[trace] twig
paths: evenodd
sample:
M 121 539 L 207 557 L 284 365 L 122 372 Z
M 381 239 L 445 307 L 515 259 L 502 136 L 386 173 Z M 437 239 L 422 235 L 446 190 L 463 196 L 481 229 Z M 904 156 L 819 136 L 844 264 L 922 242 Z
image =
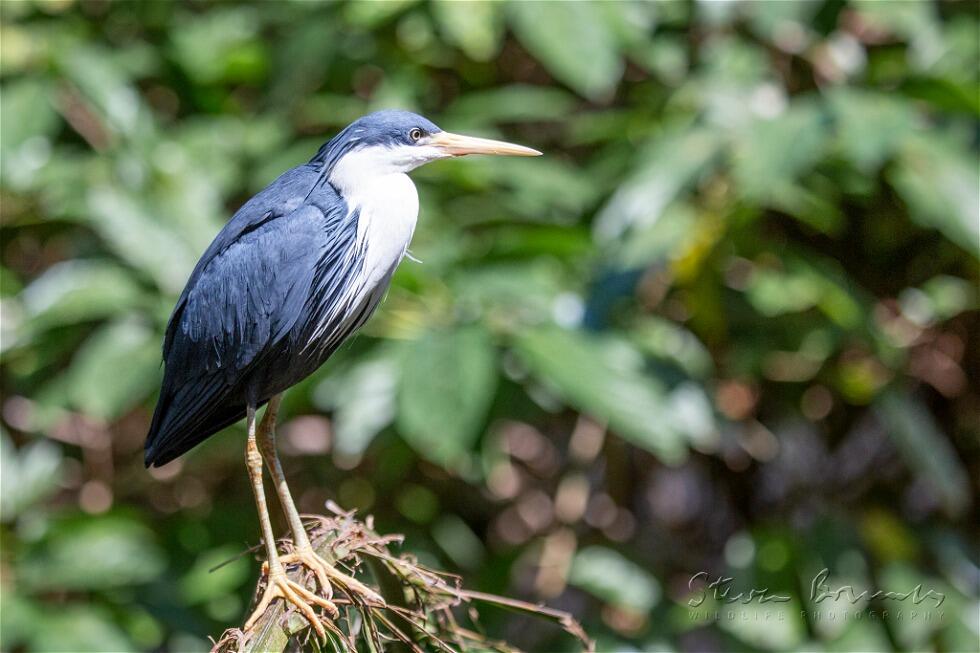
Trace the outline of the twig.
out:
M 365 523 L 357 521 L 352 514 L 333 507 L 334 516 L 304 516 L 311 525 L 311 539 L 317 554 L 333 565 L 357 568 L 367 562 L 382 589 L 387 606 L 367 605 L 357 597 L 339 593 L 331 598 L 336 605 L 343 606 L 340 619 L 322 621 L 330 641 L 315 650 L 330 650 L 353 653 L 360 649 L 378 653 L 383 653 L 387 641 L 416 653 L 455 653 L 475 650 L 511 652 L 519 650 L 507 643 L 494 641 L 477 632 L 461 627 L 451 612 L 464 604 L 470 604 L 471 619 L 479 630 L 472 603 L 477 602 L 517 611 L 552 621 L 579 640 L 586 651 L 593 651 L 592 643 L 580 625 L 569 613 L 514 599 L 462 589 L 460 577 L 423 567 L 409 555 L 395 556 L 387 549 L 388 544 L 400 541 L 400 536 L 380 536 L 372 531 L 370 519 Z M 303 617 L 280 601 L 274 601 L 248 632 L 231 628 L 215 643 L 212 653 L 279 653 L 303 642 L 297 638 L 311 637 L 309 625 Z M 300 567 L 287 573 L 290 579 L 302 585 L 309 572 Z M 264 584 L 261 580 L 254 595 L 260 596 Z M 403 628 L 395 624 L 396 619 L 403 622 Z

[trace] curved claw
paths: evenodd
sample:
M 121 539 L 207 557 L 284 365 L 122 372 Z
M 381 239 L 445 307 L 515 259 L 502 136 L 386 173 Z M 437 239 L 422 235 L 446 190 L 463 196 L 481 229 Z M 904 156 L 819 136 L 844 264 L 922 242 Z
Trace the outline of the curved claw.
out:
M 374 607 L 386 607 L 386 602 L 382 596 L 356 579 L 341 572 L 311 549 L 298 549 L 292 553 L 282 556 L 281 561 L 285 564 L 301 564 L 313 571 L 324 594 L 332 598 L 332 584 L 336 584 L 349 594 L 358 596 L 366 603 Z
M 311 603 L 319 606 L 324 609 L 335 619 L 339 616 L 339 609 L 328 599 L 318 596 L 301 585 L 291 580 L 280 569 L 279 573 L 274 572 L 269 575 L 268 582 L 262 597 L 255 609 L 244 625 L 244 630 L 247 631 L 254 626 L 260 616 L 266 611 L 273 600 L 281 598 L 294 605 L 307 620 L 320 638 L 325 639 L 326 635 L 325 630 Z

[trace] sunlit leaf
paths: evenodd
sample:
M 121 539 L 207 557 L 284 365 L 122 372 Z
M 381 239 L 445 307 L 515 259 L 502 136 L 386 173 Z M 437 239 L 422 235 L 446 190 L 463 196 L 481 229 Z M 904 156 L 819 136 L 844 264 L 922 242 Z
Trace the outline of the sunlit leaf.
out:
M 953 588 L 940 580 L 927 574 L 907 563 L 894 562 L 883 567 L 879 576 L 882 586 L 900 588 L 907 592 L 916 587 L 921 588 L 918 595 L 927 597 L 917 605 L 924 614 L 955 614 L 959 612 Z M 902 649 L 911 651 L 927 648 L 937 633 L 948 629 L 941 619 L 915 619 L 899 618 L 897 614 L 882 615 L 887 621 Z M 963 613 L 969 612 L 971 608 L 961 607 Z M 942 601 L 938 609 L 935 604 Z
M 475 198 L 485 211 L 490 211 L 496 216 L 512 218 L 514 213 L 539 222 L 575 219 L 593 203 L 599 190 L 594 180 L 582 170 L 565 162 L 553 159 L 516 159 L 505 165 L 491 158 L 469 162 L 465 170 L 454 170 L 450 172 L 459 179 L 467 176 L 476 185 L 492 188 L 493 203 L 486 196 Z M 511 205 L 507 213 L 503 213 L 498 204 Z
M 393 422 L 396 414 L 399 367 L 397 361 L 398 348 L 384 348 L 380 353 L 363 357 L 350 368 L 329 376 L 315 389 L 314 400 L 319 407 L 334 410 L 333 430 L 335 450 L 348 456 L 360 456 L 378 433 Z
M 186 243 L 162 225 L 133 197 L 115 188 L 104 187 L 91 190 L 89 197 L 92 225 L 113 248 L 119 257 L 137 269 L 144 271 L 159 284 L 162 289 L 177 294 L 183 286 L 194 265 L 193 255 Z
M 917 138 L 906 143 L 895 167 L 888 177 L 909 207 L 912 217 L 923 226 L 936 228 L 951 241 L 980 259 L 980 221 L 977 216 L 980 203 L 980 187 L 977 183 L 976 155 L 970 155 L 960 147 L 941 138 Z
M 22 299 L 27 315 L 31 318 L 30 326 L 31 330 L 39 330 L 53 326 L 72 324 L 111 315 L 135 305 L 140 299 L 142 292 L 129 273 L 114 263 L 108 261 L 77 259 L 52 266 L 24 290 Z
M 847 277 L 832 269 L 832 264 L 816 259 L 807 260 L 801 257 L 790 256 L 784 261 L 785 269 L 759 267 L 753 271 L 747 283 L 746 296 L 752 305 L 764 315 L 771 316 L 803 311 L 816 306 L 841 327 L 853 329 L 858 327 L 863 318 L 861 304 L 853 289 L 847 285 Z
M 663 360 L 672 362 L 693 377 L 706 377 L 713 368 L 713 362 L 709 352 L 697 336 L 683 327 L 670 321 L 654 317 L 650 317 L 638 323 L 631 331 L 631 339 L 645 352 Z
M 774 187 L 778 189 L 796 179 L 816 163 L 825 148 L 825 129 L 821 113 L 813 103 L 801 101 L 776 117 L 754 119 L 736 138 L 733 160 L 733 172 L 740 193 L 748 199 L 758 202 L 765 202 L 772 194 Z
M 522 85 L 514 85 L 480 92 L 473 92 L 461 97 L 446 109 L 446 129 L 451 127 L 456 123 L 467 125 L 478 125 L 495 122 L 545 120 L 555 120 L 566 116 L 575 106 L 575 97 L 560 89 Z M 467 6 L 454 2 L 448 2 L 454 6 Z
M 235 591 L 247 581 L 250 572 L 247 558 L 240 556 L 240 547 L 236 545 L 227 545 L 206 552 L 198 557 L 193 566 L 180 580 L 180 588 L 183 601 L 190 605 L 199 604 Z
M 156 333 L 146 325 L 131 319 L 124 319 L 102 326 L 81 346 L 73 359 L 68 382 L 69 399 L 75 408 L 87 414 L 110 420 L 117 418 L 140 402 L 153 391 L 160 379 L 160 345 Z
M 499 51 L 503 30 L 501 10 L 503 6 L 498 3 L 484 0 L 463 3 L 450 0 L 439 0 L 432 5 L 433 12 L 439 23 L 441 30 L 449 40 L 459 46 L 470 58 L 480 61 L 488 61 Z
M 656 263 L 670 262 L 689 250 L 695 244 L 698 232 L 699 216 L 692 207 L 682 202 L 676 202 L 665 208 L 661 214 L 650 223 L 643 219 L 620 239 L 619 247 L 615 247 L 611 253 L 612 263 L 623 269 L 637 269 Z
M 675 419 L 667 410 L 667 390 L 663 384 L 643 371 L 643 360 L 637 351 L 622 341 L 600 338 L 571 331 L 542 327 L 519 335 L 516 351 L 538 379 L 554 389 L 567 401 L 579 409 L 608 422 L 611 429 L 634 444 L 652 452 L 668 464 L 678 463 L 686 457 L 687 449 L 683 432 Z
M 164 561 L 153 539 L 152 532 L 137 522 L 127 518 L 110 516 L 100 518 L 90 517 L 67 521 L 58 524 L 49 538 L 40 546 L 33 548 L 22 562 L 20 580 L 26 587 L 36 591 L 58 588 L 73 590 L 103 589 L 143 583 L 155 578 L 164 570 Z
M 30 635 L 37 630 L 36 626 L 40 619 L 43 612 L 43 607 L 26 597 L 18 593 L 15 588 L 7 587 L 0 596 L 0 647 L 9 651 L 15 650 L 29 640 Z
M 614 37 L 598 8 L 591 2 L 520 2 L 507 4 L 512 24 L 523 45 L 528 48 L 557 79 L 586 97 L 597 100 L 607 97 L 619 82 L 623 67 L 618 54 Z
M 351 24 L 366 27 L 376 26 L 392 18 L 418 2 L 418 0 L 393 0 L 389 2 L 377 2 L 355 3 L 348 4 L 345 8 L 346 18 Z
M 776 651 L 793 650 L 799 648 L 808 648 L 803 644 L 806 631 L 798 601 L 794 599 L 788 602 L 774 602 L 762 603 L 757 600 L 743 604 L 738 602 L 730 608 L 736 617 L 719 619 L 717 623 L 723 630 L 728 632 L 750 647 Z
M 62 459 L 61 451 L 53 442 L 46 440 L 36 440 L 23 446 L 20 450 L 16 450 L 5 432 L 0 432 L 0 474 L 4 489 L 0 497 L 0 516 L 5 523 L 16 519 L 21 512 L 35 503 L 49 496 L 56 490 L 61 479 Z
M 935 64 L 943 52 L 943 36 L 937 21 L 938 8 L 927 3 L 906 2 L 892 3 L 883 3 L 872 0 L 856 0 L 855 5 L 855 12 L 859 20 L 865 22 L 872 28 L 907 38 L 910 44 L 908 62 L 916 69 L 927 69 Z
M 590 546 L 577 552 L 573 561 L 569 576 L 569 582 L 586 590 L 613 605 L 626 607 L 641 613 L 646 613 L 658 604 L 661 597 L 661 590 L 658 581 L 641 567 L 613 549 L 599 546 Z
M 51 137 L 59 122 L 52 100 L 51 90 L 47 84 L 34 79 L 25 79 L 5 84 L 0 95 L 0 116 L 5 126 L 0 132 L 0 154 L 4 183 L 19 188 L 31 187 L 36 181 L 34 173 L 50 159 L 52 147 Z
M 432 332 L 409 348 L 403 358 L 398 400 L 398 429 L 405 439 L 420 455 L 444 465 L 451 465 L 470 449 L 478 436 L 496 385 L 496 353 L 487 333 L 475 326 L 448 332 Z
M 89 605 L 71 605 L 46 612 L 43 618 L 43 627 L 36 628 L 30 637 L 31 649 L 38 651 L 64 651 L 100 653 L 106 651 L 125 653 L 138 650 L 116 623 L 111 612 L 103 608 Z
M 682 128 L 655 136 L 640 155 L 634 171 L 620 186 L 603 208 L 595 222 L 595 231 L 598 238 L 608 240 L 619 236 L 631 227 L 652 225 L 660 218 L 668 204 L 677 198 L 678 194 L 711 168 L 711 162 L 719 150 L 720 140 L 714 132 L 699 128 L 690 129 Z
M 659 9 L 655 3 L 630 0 L 621 2 L 601 2 L 595 3 L 601 14 L 609 30 L 619 42 L 624 49 L 647 42 L 651 33 L 655 29 Z
M 267 58 L 261 42 L 253 38 L 259 26 L 255 9 L 243 6 L 233 7 L 228 6 L 188 18 L 181 27 L 172 32 L 174 56 L 187 74 L 197 83 L 206 84 L 223 80 L 254 81 L 263 77 L 267 66 Z
M 540 258 L 528 263 L 504 263 L 493 265 L 489 264 L 457 271 L 452 280 L 454 294 L 462 310 L 469 314 L 483 315 L 485 320 L 492 323 L 518 325 L 539 323 L 553 315 L 555 299 L 563 290 L 560 268 Z
M 63 68 L 67 78 L 71 80 L 99 112 L 99 123 L 88 128 L 96 133 L 104 129 L 127 136 L 135 136 L 138 131 L 144 133 L 150 129 L 149 115 L 140 96 L 130 82 L 125 71 L 108 52 L 93 46 L 79 45 L 70 49 L 56 50 L 59 63 Z
M 892 96 L 849 89 L 835 89 L 828 98 L 837 124 L 839 148 L 862 170 L 870 173 L 896 153 L 915 126 L 915 116 L 911 106 Z
M 954 317 L 964 311 L 976 308 L 978 304 L 978 295 L 976 286 L 963 279 L 946 275 L 941 275 L 928 280 L 919 288 L 906 288 L 899 297 L 901 308 L 906 317 L 916 323 L 923 326 Z

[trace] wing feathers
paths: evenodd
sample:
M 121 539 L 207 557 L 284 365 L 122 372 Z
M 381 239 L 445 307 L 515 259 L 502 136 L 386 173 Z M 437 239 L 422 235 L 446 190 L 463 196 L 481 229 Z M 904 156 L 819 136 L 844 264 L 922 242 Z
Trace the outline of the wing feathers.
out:
M 304 166 L 280 177 L 278 192 L 267 189 L 248 202 L 217 237 L 195 269 L 171 317 L 164 343 L 165 374 L 163 386 L 146 445 L 146 465 L 165 464 L 244 415 L 247 401 L 262 405 L 269 397 L 311 374 L 344 340 L 367 320 L 383 295 L 390 273 L 377 287 L 365 288 L 357 242 L 358 213 L 349 211 L 344 202 L 328 185 L 303 202 L 314 174 Z
M 163 387 L 146 448 L 146 464 L 159 461 L 160 452 L 180 447 L 195 435 L 194 428 L 202 424 L 230 398 L 244 405 L 245 383 L 252 367 L 273 351 L 303 315 L 319 260 L 329 239 L 324 215 L 317 207 L 306 205 L 287 215 L 265 220 L 255 228 L 244 232 L 200 270 L 184 294 L 184 304 L 174 316 L 169 329 L 165 354 L 166 369 Z

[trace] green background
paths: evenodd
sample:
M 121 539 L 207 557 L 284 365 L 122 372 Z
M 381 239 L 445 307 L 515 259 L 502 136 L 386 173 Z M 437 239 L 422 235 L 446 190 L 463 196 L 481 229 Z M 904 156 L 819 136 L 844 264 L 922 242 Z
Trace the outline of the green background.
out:
M 969 2 L 485 2 L 255 3 L 58 1 L 0 3 L 2 314 L 2 650 L 196 651 L 243 617 L 259 567 L 244 549 L 259 540 L 237 425 L 161 471 L 144 471 L 141 447 L 161 376 L 159 349 L 166 318 L 196 259 L 232 211 L 286 168 L 305 162 L 330 135 L 364 112 L 389 106 L 418 110 L 445 129 L 526 143 L 547 153 L 538 159 L 472 159 L 435 163 L 415 173 L 422 213 L 411 251 L 377 316 L 327 366 L 286 395 L 281 436 L 286 469 L 302 509 L 321 513 L 326 499 L 374 516 L 380 532 L 406 534 L 403 550 L 465 577 L 468 586 L 570 610 L 604 650 L 976 650 L 978 634 L 977 480 L 980 475 L 978 345 L 978 4 Z M 827 567 L 830 587 L 945 594 L 943 605 L 860 598 L 844 621 L 845 601 L 811 601 L 810 580 Z M 483 616 L 491 633 L 533 651 L 573 648 L 556 630 L 491 610 Z M 706 593 L 689 579 L 700 572 L 733 578 L 728 599 L 754 588 L 792 597 L 790 602 L 729 603 L 709 596 L 698 612 L 687 603 Z

